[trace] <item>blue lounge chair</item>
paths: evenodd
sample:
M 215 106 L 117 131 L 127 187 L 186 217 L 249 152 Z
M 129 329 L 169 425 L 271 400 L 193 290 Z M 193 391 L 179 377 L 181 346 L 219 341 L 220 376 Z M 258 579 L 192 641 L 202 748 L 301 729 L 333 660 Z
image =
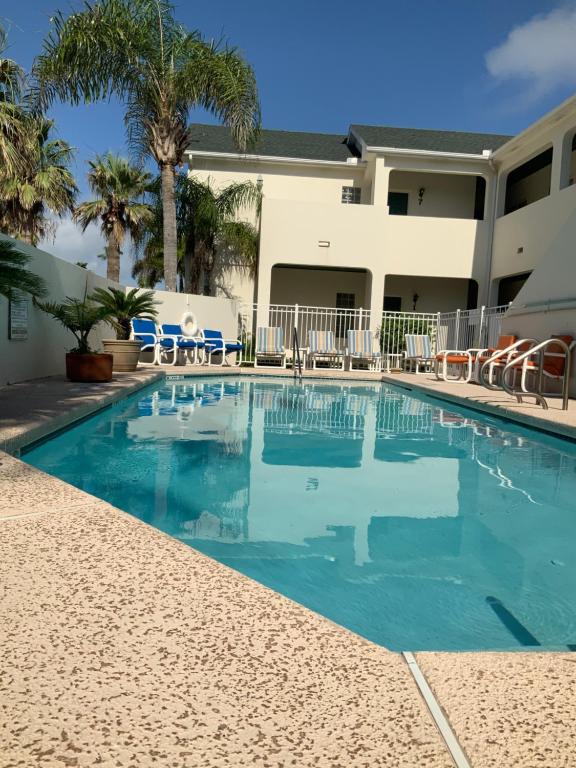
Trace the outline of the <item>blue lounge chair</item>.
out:
M 204 349 L 205 345 L 204 341 L 200 338 L 189 337 L 182 334 L 182 330 L 180 324 L 161 324 L 162 336 L 159 341 L 160 348 L 164 353 L 173 352 L 172 366 L 176 364 L 180 352 L 184 352 L 184 356 L 189 352 L 193 353 L 192 364 L 199 364 L 198 350 Z
M 139 341 L 141 344 L 140 352 L 144 351 L 153 350 L 154 354 L 154 364 L 159 364 L 160 351 L 159 344 L 159 335 L 154 321 L 142 319 L 133 319 L 131 322 L 132 333 L 131 334 L 132 339 Z
M 230 365 L 227 359 L 229 354 L 237 354 L 235 365 L 240 365 L 242 360 L 242 353 L 244 346 L 239 339 L 224 339 L 221 331 L 205 329 L 200 331 L 201 337 L 204 342 L 208 365 L 212 365 L 212 356 L 219 353 L 222 357 L 221 362 L 222 365 Z

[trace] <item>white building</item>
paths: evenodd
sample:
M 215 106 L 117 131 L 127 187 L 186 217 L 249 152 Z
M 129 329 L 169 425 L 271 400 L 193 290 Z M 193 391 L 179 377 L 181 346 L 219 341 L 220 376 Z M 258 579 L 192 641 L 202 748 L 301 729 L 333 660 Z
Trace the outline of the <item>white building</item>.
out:
M 239 155 L 226 128 L 194 124 L 188 158 L 191 173 L 219 188 L 242 179 L 261 183 L 263 194 L 258 284 L 232 269 L 218 289 L 247 302 L 256 301 L 264 321 L 269 303 L 372 309 L 375 319 L 382 308 L 393 310 L 443 311 L 511 301 L 538 264 L 571 255 L 576 233 L 575 151 L 576 100 L 574 96 L 516 137 L 488 134 L 352 125 L 346 135 L 263 130 L 255 149 Z

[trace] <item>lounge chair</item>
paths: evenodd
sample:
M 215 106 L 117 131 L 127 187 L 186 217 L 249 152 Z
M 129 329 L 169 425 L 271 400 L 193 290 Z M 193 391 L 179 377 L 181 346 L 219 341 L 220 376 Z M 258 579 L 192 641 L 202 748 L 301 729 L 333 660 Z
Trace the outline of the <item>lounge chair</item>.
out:
M 154 355 L 153 363 L 158 365 L 158 357 L 159 353 L 158 346 L 159 345 L 157 328 L 153 320 L 133 319 L 131 322 L 131 338 L 141 343 L 140 352 L 152 350 Z
M 308 331 L 308 351 L 307 356 L 312 362 L 313 369 L 317 369 L 317 362 L 325 362 L 329 368 L 336 368 L 344 371 L 344 354 L 336 348 L 333 331 Z
M 193 352 L 192 364 L 199 364 L 198 350 L 204 349 L 205 344 L 203 340 L 199 338 L 186 336 L 182 332 L 182 327 L 178 324 L 161 324 L 162 336 L 159 341 L 160 349 L 165 353 L 173 352 L 172 366 L 176 364 L 178 360 L 180 352 L 183 352 L 186 358 L 187 353 Z
M 285 370 L 286 367 L 286 351 L 283 344 L 283 329 L 280 327 L 258 327 L 256 335 L 255 367 L 270 367 L 270 363 Z M 262 366 L 263 361 L 268 364 Z
M 450 381 L 462 383 L 469 383 L 472 377 L 473 372 L 474 358 L 471 350 L 442 350 L 435 356 L 435 373 L 436 379 L 441 379 L 447 382 Z M 456 367 L 458 376 L 450 375 L 449 370 Z
M 166 337 L 163 333 L 159 332 L 153 320 L 139 319 L 133 319 L 131 322 L 131 339 L 141 342 L 141 351 L 154 350 L 153 364 L 157 365 L 161 363 L 162 354 L 168 353 L 174 350 L 174 335 Z M 174 354 L 172 364 L 176 364 L 177 354 Z
M 569 362 L 572 349 L 576 343 L 572 335 L 553 335 L 549 338 L 561 340 L 568 348 L 568 355 L 560 344 L 551 344 L 545 348 L 543 356 L 542 374 L 543 382 L 562 381 L 566 373 L 570 374 Z M 520 387 L 522 391 L 528 394 L 532 392 L 528 387 L 527 381 L 530 376 L 538 376 L 540 372 L 540 352 L 534 352 L 535 360 L 529 356 L 511 367 L 520 371 L 521 376 Z M 546 396 L 558 395 L 554 392 L 543 391 L 539 394 Z
M 410 372 L 415 367 L 414 373 L 418 374 L 428 372 L 435 362 L 435 358 L 432 352 L 432 344 L 428 335 L 412 334 L 405 334 L 405 350 L 404 355 L 407 368 Z M 420 370 L 420 365 L 424 366 L 425 370 Z
M 354 364 L 361 366 L 368 366 L 368 371 L 380 372 L 382 369 L 382 360 L 380 352 L 375 350 L 374 336 L 371 330 L 348 330 L 348 346 L 346 352 L 349 362 L 350 370 L 361 370 L 362 368 L 355 368 Z
M 221 365 L 231 365 L 228 361 L 228 355 L 233 354 L 237 354 L 235 365 L 240 366 L 242 361 L 242 353 L 244 346 L 242 342 L 238 339 L 224 339 L 221 331 L 205 329 L 200 331 L 201 338 L 204 342 L 207 361 L 208 365 L 212 365 L 212 359 L 213 355 L 217 354 L 221 355 Z
M 498 336 L 498 340 L 495 346 L 490 348 L 473 350 L 468 350 L 475 353 L 474 381 L 480 382 L 480 369 L 484 363 L 491 359 L 497 352 L 501 351 L 510 350 L 511 355 L 514 351 L 513 346 L 517 341 L 517 336 L 512 334 Z M 490 383 L 494 383 L 498 371 L 502 369 L 508 360 L 509 356 L 504 356 L 493 361 L 487 366 L 488 372 L 487 378 Z

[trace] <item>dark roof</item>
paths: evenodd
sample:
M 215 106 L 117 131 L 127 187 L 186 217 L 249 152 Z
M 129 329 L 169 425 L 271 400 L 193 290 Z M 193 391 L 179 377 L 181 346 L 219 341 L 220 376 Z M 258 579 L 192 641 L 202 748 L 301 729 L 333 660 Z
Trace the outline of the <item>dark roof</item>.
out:
M 351 130 L 369 146 L 475 154 L 481 154 L 484 149 L 495 150 L 513 137 L 504 135 L 375 126 L 351 125 Z M 344 135 L 276 130 L 262 130 L 256 145 L 250 148 L 246 154 L 276 157 L 295 158 L 344 162 L 351 157 L 358 156 L 359 152 L 353 143 L 347 144 L 348 137 Z M 190 128 L 189 151 L 239 154 L 228 127 L 193 123 Z
M 507 142 L 512 136 L 492 134 L 404 128 L 381 126 L 351 125 L 351 130 L 365 141 L 367 146 L 447 152 L 475 154 L 481 154 L 483 150 L 495 150 Z
M 344 161 L 354 155 L 346 144 L 347 136 L 343 135 L 275 130 L 262 130 L 257 144 L 249 149 L 247 153 L 257 155 L 335 161 Z M 229 153 L 238 153 L 238 149 L 232 139 L 229 129 L 225 127 L 200 124 L 192 124 L 190 130 L 191 138 L 189 144 L 189 150 Z

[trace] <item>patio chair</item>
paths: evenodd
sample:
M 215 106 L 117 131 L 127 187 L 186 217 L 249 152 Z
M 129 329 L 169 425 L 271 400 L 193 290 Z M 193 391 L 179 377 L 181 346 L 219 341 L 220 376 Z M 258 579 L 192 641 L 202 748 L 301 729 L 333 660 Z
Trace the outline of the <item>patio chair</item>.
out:
M 198 355 L 198 350 L 203 350 L 205 345 L 203 340 L 199 338 L 186 336 L 182 332 L 182 327 L 178 324 L 161 324 L 162 336 L 159 341 L 161 352 L 167 353 L 172 352 L 173 354 L 172 365 L 176 365 L 181 352 L 183 352 L 186 360 L 186 354 L 192 351 L 193 355 L 192 364 L 198 364 L 201 362 Z
M 328 368 L 335 368 L 340 370 L 344 370 L 344 354 L 336 348 L 334 333 L 333 331 L 308 331 L 308 357 L 312 362 L 312 368 L 317 370 L 317 362 L 321 362 L 326 363 Z
M 448 382 L 469 383 L 472 377 L 474 360 L 472 351 L 466 350 L 442 350 L 436 355 L 434 371 L 436 379 Z M 457 368 L 458 376 L 450 375 L 449 370 Z
M 140 342 L 141 346 L 140 351 L 153 350 L 154 354 L 153 361 L 154 365 L 160 365 L 162 354 L 173 350 L 173 337 L 169 336 L 170 341 L 165 337 L 163 333 L 159 333 L 154 321 L 143 319 L 133 319 L 131 322 L 131 338 Z M 164 340 L 168 341 L 167 345 L 161 345 Z M 177 358 L 175 354 L 174 360 Z
M 240 367 L 242 360 L 242 353 L 244 346 L 242 342 L 238 339 L 224 339 L 221 331 L 209 329 L 202 329 L 200 333 L 201 338 L 204 342 L 206 356 L 208 365 L 213 365 L 212 359 L 213 355 L 221 355 L 221 365 L 231 365 L 228 361 L 228 355 L 233 354 L 237 354 L 237 358 L 234 364 Z
M 255 361 L 254 367 L 270 367 L 269 363 L 276 364 L 275 367 L 286 368 L 286 350 L 283 344 L 283 329 L 280 327 L 258 327 L 256 337 Z M 262 366 L 262 361 L 267 361 L 266 365 Z
M 510 349 L 511 355 L 514 351 L 512 348 L 517 341 L 517 336 L 513 334 L 500 335 L 495 346 L 486 349 L 468 350 L 475 352 L 474 381 L 479 382 L 481 366 L 498 352 Z M 504 356 L 491 362 L 488 368 L 488 374 L 487 379 L 490 384 L 494 383 L 498 371 L 502 369 L 508 360 L 509 356 Z
M 131 322 L 131 339 L 141 342 L 140 352 L 152 350 L 154 354 L 154 364 L 157 364 L 158 346 L 158 335 L 155 323 L 151 320 L 133 319 Z
M 432 352 L 432 344 L 428 335 L 414 334 L 405 334 L 405 348 L 404 356 L 406 365 L 409 372 L 411 372 L 413 367 L 416 374 L 429 372 L 431 367 L 435 362 L 435 358 Z M 420 366 L 424 366 L 425 370 L 420 371 Z
M 382 368 L 382 360 L 380 352 L 375 350 L 374 336 L 371 330 L 348 330 L 348 346 L 346 351 L 346 355 L 349 361 L 350 370 L 363 370 L 363 368 L 354 368 L 355 363 L 359 366 L 368 366 L 368 371 L 381 372 Z
M 554 334 L 549 338 L 558 339 L 565 343 L 568 348 L 567 354 L 560 344 L 550 344 L 544 349 L 542 371 L 543 383 L 549 383 L 553 381 L 563 382 L 565 375 L 570 375 L 570 361 L 571 353 L 576 343 L 571 335 Z M 540 372 L 539 352 L 535 351 L 534 355 L 538 359 L 533 359 L 529 356 L 510 367 L 520 372 L 520 387 L 522 391 L 528 394 L 532 392 L 528 387 L 528 377 L 533 376 L 538 376 Z M 555 396 L 557 392 L 543 391 L 538 394 L 545 396 Z

